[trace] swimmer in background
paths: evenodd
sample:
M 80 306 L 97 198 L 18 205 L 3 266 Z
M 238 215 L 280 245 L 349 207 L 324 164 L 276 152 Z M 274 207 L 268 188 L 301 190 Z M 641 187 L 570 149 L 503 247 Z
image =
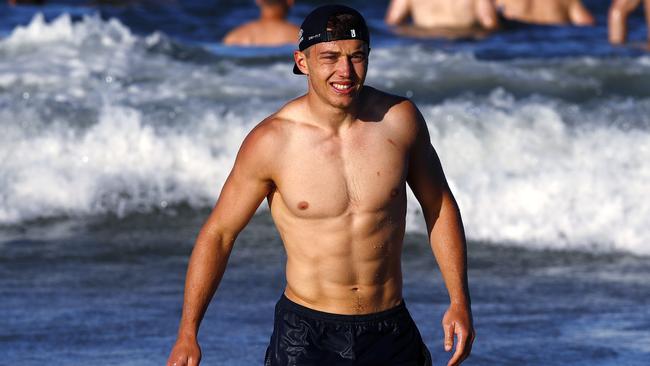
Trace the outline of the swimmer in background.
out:
M 627 37 L 627 18 L 640 4 L 642 0 L 614 0 L 609 10 L 608 19 L 608 36 L 610 44 L 618 45 L 625 44 Z M 645 16 L 647 25 L 648 39 L 645 49 L 650 50 L 650 0 L 644 0 Z
M 298 37 L 299 30 L 298 26 L 287 21 L 286 18 L 290 9 L 294 2 L 293 0 L 256 0 L 256 4 L 260 9 L 260 19 L 242 25 L 231 31 L 224 37 L 223 41 L 226 45 L 249 46 L 277 46 L 295 43 Z
M 483 36 L 489 32 L 497 29 L 499 25 L 497 11 L 491 0 L 391 0 L 385 18 L 386 25 L 399 26 L 395 29 L 398 34 L 410 36 L 455 38 Z M 404 24 L 410 16 L 413 24 L 409 26 Z
M 545 25 L 563 25 L 590 26 L 595 24 L 594 18 L 587 8 L 583 5 L 581 0 L 494 0 L 504 18 L 520 22 L 527 23 Z

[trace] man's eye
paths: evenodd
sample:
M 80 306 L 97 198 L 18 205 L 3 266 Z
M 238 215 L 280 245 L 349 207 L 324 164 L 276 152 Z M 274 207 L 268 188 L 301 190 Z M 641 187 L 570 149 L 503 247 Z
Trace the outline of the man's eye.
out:
M 366 58 L 365 55 L 361 55 L 362 54 L 358 55 L 354 55 L 352 56 L 352 60 L 355 62 L 361 62 L 365 61 Z
M 321 59 L 326 62 L 335 62 L 337 58 L 334 56 L 322 56 Z

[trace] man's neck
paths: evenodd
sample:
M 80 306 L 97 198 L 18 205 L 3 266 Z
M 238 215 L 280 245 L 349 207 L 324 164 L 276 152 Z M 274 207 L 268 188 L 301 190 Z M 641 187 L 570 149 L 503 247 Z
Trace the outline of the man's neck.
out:
M 260 8 L 261 13 L 260 14 L 260 20 L 265 21 L 281 21 L 285 19 L 289 10 L 281 6 L 265 6 Z
M 343 128 L 348 127 L 357 120 L 361 104 L 361 94 L 356 98 L 355 102 L 347 108 L 339 108 L 326 103 L 313 92 L 309 92 L 306 99 L 307 103 L 307 107 L 312 117 L 312 122 L 325 129 L 330 130 L 335 133 L 337 133 Z

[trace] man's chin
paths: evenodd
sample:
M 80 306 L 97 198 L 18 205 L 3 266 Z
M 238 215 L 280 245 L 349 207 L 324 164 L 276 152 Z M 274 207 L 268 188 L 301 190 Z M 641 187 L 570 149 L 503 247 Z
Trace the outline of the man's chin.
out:
M 359 94 L 358 90 L 348 94 L 341 95 L 337 95 L 333 98 L 332 103 L 335 106 L 341 108 L 346 108 L 351 106 L 357 102 L 359 98 Z
M 354 105 L 356 101 L 356 98 L 349 98 L 351 99 L 345 101 L 339 100 L 337 100 L 332 102 L 332 106 L 333 106 L 340 109 L 347 109 Z

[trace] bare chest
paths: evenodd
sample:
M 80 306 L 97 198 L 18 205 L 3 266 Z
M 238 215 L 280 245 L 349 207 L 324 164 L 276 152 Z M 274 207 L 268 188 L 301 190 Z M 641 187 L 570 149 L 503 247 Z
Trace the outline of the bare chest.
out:
M 284 156 L 275 180 L 277 192 L 281 197 L 283 204 L 290 213 L 298 217 L 313 218 L 335 217 L 348 212 L 376 212 L 384 210 L 403 199 L 407 169 L 407 147 L 399 144 L 396 140 L 381 134 L 371 134 L 363 137 L 344 139 L 307 140 L 303 143 L 296 144 L 288 148 L 288 153 Z

